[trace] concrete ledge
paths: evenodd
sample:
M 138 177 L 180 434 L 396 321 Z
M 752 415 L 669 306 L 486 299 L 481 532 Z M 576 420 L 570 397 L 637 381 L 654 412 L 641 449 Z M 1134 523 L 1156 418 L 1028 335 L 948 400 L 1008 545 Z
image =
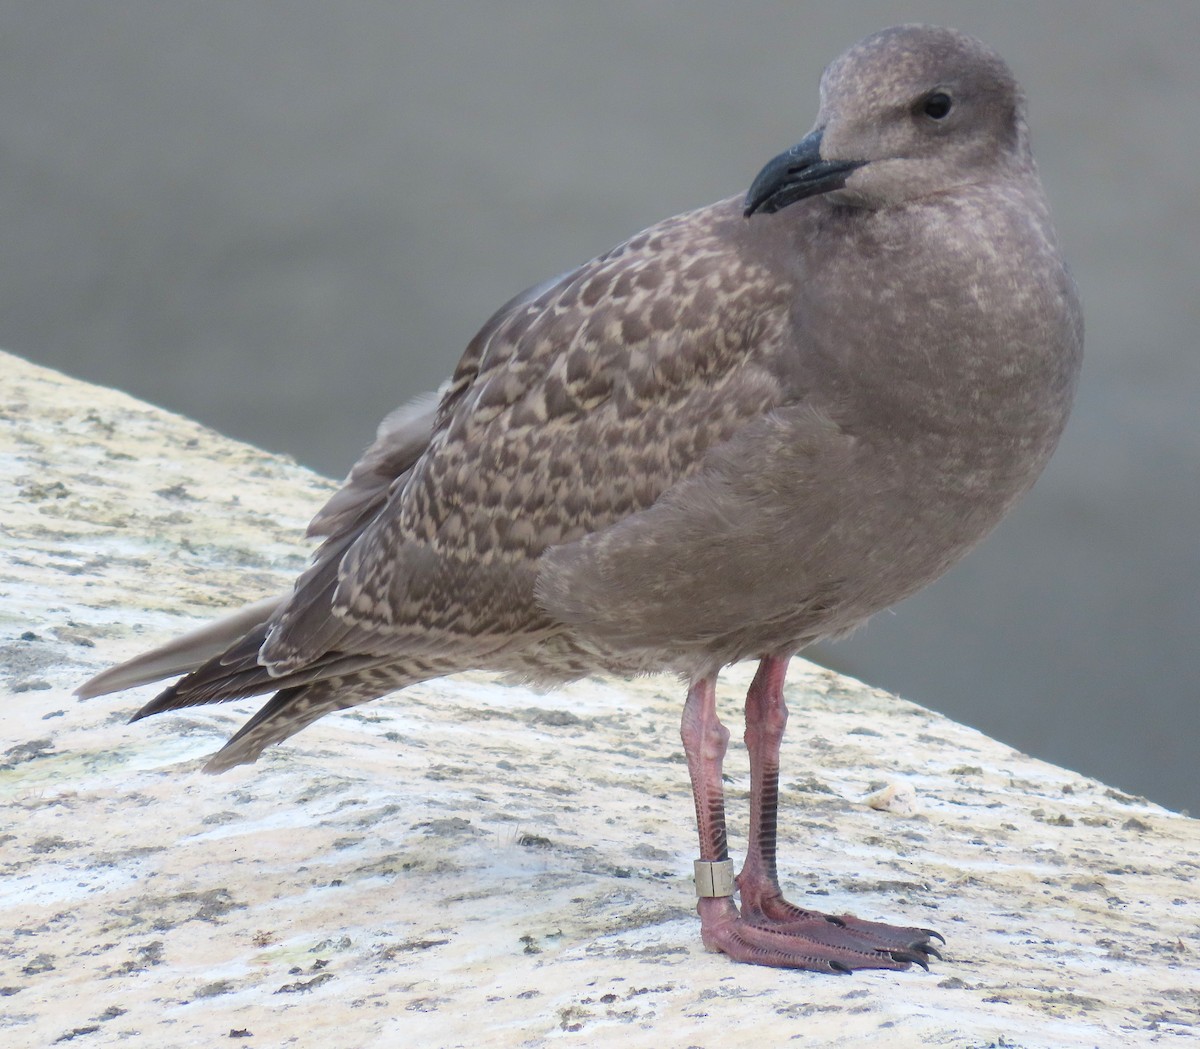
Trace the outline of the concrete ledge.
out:
M 800 903 L 936 928 L 947 937 L 946 960 L 932 971 L 828 977 L 735 965 L 701 949 L 692 898 L 693 816 L 677 728 L 683 691 L 670 679 L 584 681 L 547 697 L 472 674 L 433 683 L 318 724 L 252 767 L 209 778 L 198 766 L 254 708 L 251 702 L 123 723 L 152 690 L 80 703 L 69 692 L 91 673 L 235 605 L 283 589 L 307 558 L 301 530 L 332 484 L 289 462 L 223 438 L 190 421 L 0 354 L 0 691 L 0 1042 L 6 1045 L 303 1046 L 814 1046 L 1097 1047 L 1184 1044 L 1200 1034 L 1196 879 L 1200 876 L 1200 823 L 1024 755 L 925 709 L 798 661 L 790 680 L 792 718 L 784 752 L 781 863 L 785 885 Z M 735 850 L 747 781 L 744 751 L 734 746 L 729 765 Z M 750 667 L 724 674 L 725 717 L 734 730 Z

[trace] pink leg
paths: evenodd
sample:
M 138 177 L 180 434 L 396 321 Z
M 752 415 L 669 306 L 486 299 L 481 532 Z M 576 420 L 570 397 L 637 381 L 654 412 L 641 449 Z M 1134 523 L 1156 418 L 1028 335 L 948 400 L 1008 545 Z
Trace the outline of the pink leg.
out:
M 715 689 L 716 679 L 714 674 L 696 682 L 689 691 L 684 710 L 681 733 L 693 788 L 700 842 L 700 859 L 713 861 L 728 859 L 728 854 L 723 791 L 722 768 L 730 734 L 717 717 Z
M 781 694 L 788 660 L 771 657 L 763 659 L 747 694 L 745 709 L 745 739 L 750 759 L 751 785 L 749 832 L 746 860 L 737 880 L 744 910 L 748 907 L 760 909 L 774 887 L 775 896 L 782 896 L 778 887 L 776 859 L 779 761 L 781 744 L 788 717 L 787 709 Z
M 782 693 L 788 657 L 764 657 L 746 698 L 746 738 L 751 768 L 751 809 L 747 858 L 736 882 L 742 903 L 740 915 L 730 896 L 699 899 L 703 941 L 709 949 L 723 951 L 738 961 L 839 973 L 861 968 L 905 968 L 913 961 L 925 967 L 928 956 L 937 954 L 929 942 L 931 931 L 866 922 L 848 915 L 837 917 L 798 908 L 783 898 L 776 874 L 776 845 L 780 746 L 788 715 Z M 693 684 L 685 708 L 682 733 L 695 797 L 703 861 L 727 858 L 721 766 L 729 734 L 715 715 L 715 675 Z
M 697 818 L 701 860 L 715 861 L 728 859 L 722 768 L 730 734 L 718 718 L 716 710 L 716 675 L 712 674 L 693 683 L 689 690 L 682 718 L 681 733 L 691 781 Z M 738 912 L 730 896 L 701 898 L 698 902 L 703 943 L 711 951 L 724 951 L 725 928 L 738 919 Z

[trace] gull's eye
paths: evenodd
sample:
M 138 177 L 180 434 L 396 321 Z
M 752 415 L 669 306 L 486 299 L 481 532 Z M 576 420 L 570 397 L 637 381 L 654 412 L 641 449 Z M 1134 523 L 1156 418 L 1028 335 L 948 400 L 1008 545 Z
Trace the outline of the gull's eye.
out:
M 921 104 L 921 112 L 933 120 L 941 120 L 949 114 L 953 105 L 952 100 L 948 94 L 939 91 L 931 94 L 925 98 Z

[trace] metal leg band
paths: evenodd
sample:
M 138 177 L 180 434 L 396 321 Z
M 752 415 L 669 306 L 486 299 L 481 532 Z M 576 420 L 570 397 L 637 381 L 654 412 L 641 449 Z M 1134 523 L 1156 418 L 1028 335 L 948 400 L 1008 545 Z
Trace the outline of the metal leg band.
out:
M 694 861 L 696 895 L 701 898 L 714 897 L 728 897 L 733 895 L 734 887 L 734 870 L 732 860 L 727 859 L 718 861 L 710 861 L 700 860 Z

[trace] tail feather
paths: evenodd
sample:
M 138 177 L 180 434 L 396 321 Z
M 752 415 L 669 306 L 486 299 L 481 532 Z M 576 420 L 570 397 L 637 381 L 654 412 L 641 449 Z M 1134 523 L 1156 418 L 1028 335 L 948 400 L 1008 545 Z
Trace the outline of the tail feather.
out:
M 255 762 L 266 747 L 283 741 L 327 714 L 366 703 L 387 693 L 436 675 L 417 668 L 392 667 L 341 677 L 329 678 L 306 685 L 281 689 L 203 766 L 206 773 L 220 773 L 238 765 Z
M 282 690 L 294 689 L 331 679 L 342 679 L 349 675 L 379 666 L 387 660 L 371 655 L 345 655 L 331 653 L 324 658 L 293 673 L 273 677 L 265 667 L 242 660 L 229 665 L 219 656 L 169 687 L 138 710 L 129 721 L 134 722 L 157 713 L 189 707 L 230 701 Z
M 247 606 L 225 617 L 96 675 L 76 689 L 76 695 L 88 699 L 195 671 L 266 622 L 285 599 L 285 595 L 279 595 Z
M 133 715 L 132 722 L 164 711 L 249 697 L 274 691 L 275 695 L 209 761 L 204 770 L 213 773 L 256 760 L 267 746 L 281 742 L 328 713 L 362 704 L 405 686 L 454 672 L 460 667 L 448 661 L 409 659 L 397 664 L 394 656 L 329 652 L 289 672 L 273 674 L 259 662 L 259 654 L 278 609 L 289 597 L 281 596 L 256 603 L 93 677 L 76 690 L 85 699 L 184 674 Z
M 356 701 L 349 689 L 336 679 L 280 690 L 204 765 L 204 772 L 216 774 L 241 764 L 254 763 L 267 746 L 280 742 L 306 727 L 325 714 L 353 705 Z M 357 701 L 364 702 L 372 696 Z

